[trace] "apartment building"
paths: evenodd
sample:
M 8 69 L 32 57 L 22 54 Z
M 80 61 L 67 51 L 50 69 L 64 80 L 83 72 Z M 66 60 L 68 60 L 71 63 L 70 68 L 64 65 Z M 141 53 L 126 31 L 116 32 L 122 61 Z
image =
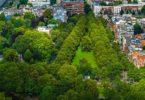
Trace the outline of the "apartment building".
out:
M 34 6 L 32 7 L 37 7 L 48 6 L 46 7 L 50 6 L 50 0 L 29 0 L 29 4 L 30 3 Z
M 77 14 L 84 13 L 84 0 L 62 0 L 61 2 L 63 6 L 67 11 L 68 13 L 72 14 L 76 13 Z

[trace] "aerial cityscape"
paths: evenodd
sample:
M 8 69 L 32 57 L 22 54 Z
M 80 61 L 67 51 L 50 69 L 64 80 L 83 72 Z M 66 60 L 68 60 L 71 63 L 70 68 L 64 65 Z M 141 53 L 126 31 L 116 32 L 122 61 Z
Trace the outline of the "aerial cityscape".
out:
M 145 100 L 145 0 L 0 0 L 0 100 Z

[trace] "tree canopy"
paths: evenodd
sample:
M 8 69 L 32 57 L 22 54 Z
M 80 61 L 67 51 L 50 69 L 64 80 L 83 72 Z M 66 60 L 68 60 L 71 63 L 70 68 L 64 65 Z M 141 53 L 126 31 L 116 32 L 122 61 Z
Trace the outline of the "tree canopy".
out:
M 123 52 L 121 52 L 118 44 L 114 42 L 114 36 L 112 31 L 107 25 L 107 21 L 101 17 L 95 17 L 94 14 L 87 9 L 86 14 L 75 15 L 69 15 L 68 22 L 66 23 L 59 23 L 52 18 L 52 13 L 50 9 L 47 9 L 41 17 L 36 16 L 31 13 L 26 13 L 23 15 L 18 16 L 14 16 L 8 20 L 5 20 L 4 15 L 0 15 L 0 91 L 6 94 L 0 93 L 0 99 L 6 97 L 4 96 L 17 97 L 18 99 L 25 99 L 26 97 L 32 99 L 34 98 L 42 100 L 109 100 L 141 100 L 145 98 L 144 94 L 145 74 L 145 69 L 143 68 L 139 69 L 135 68 L 133 64 L 128 61 L 128 59 Z M 44 26 L 49 24 L 47 23 L 57 24 L 57 26 L 51 30 L 49 34 L 35 30 L 39 26 Z M 134 24 L 135 34 L 141 33 L 142 28 L 139 24 Z M 127 79 L 126 81 L 122 75 L 122 74 L 127 73 Z

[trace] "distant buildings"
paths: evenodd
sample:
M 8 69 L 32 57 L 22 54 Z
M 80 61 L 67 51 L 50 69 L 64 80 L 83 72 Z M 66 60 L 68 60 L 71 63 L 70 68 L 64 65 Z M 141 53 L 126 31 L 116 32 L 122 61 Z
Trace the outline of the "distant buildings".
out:
M 60 4 L 62 0 L 57 0 L 57 2 L 55 3 Z
M 13 16 L 15 14 L 21 14 L 19 15 L 23 14 L 23 9 L 18 9 L 14 8 L 8 9 L 3 8 L 0 12 L 0 13 L 4 13 L 6 17 L 7 16 Z
M 99 13 L 104 14 L 106 13 L 104 12 L 111 12 L 113 14 L 120 14 L 121 9 L 122 10 L 125 11 L 129 10 L 132 11 L 136 11 L 140 10 L 143 6 L 144 4 L 145 6 L 145 2 L 141 2 L 137 4 L 123 4 L 115 6 L 100 6 L 98 0 L 91 0 L 90 3 L 91 6 L 95 15 L 97 16 L 101 14 Z
M 39 7 L 46 6 L 46 7 L 50 6 L 50 0 L 29 0 L 29 4 L 30 3 L 34 6 L 32 7 L 36 7 L 41 6 Z
M 77 14 L 84 13 L 84 0 L 62 0 L 61 3 L 64 8 L 65 9 L 66 9 L 68 13 L 72 14 L 76 13 Z
M 84 0 L 57 0 L 57 4 L 61 5 L 65 10 L 66 8 L 67 13 L 72 14 L 77 14 L 84 13 Z
M 134 64 L 137 68 L 144 67 L 145 63 L 145 33 L 140 33 L 136 35 L 134 35 L 134 29 L 133 25 L 136 23 L 140 24 L 143 27 L 145 23 L 144 19 L 137 19 L 128 14 L 126 14 L 120 17 L 120 16 L 113 17 L 112 20 L 114 24 L 113 23 L 112 28 L 115 34 L 115 39 L 119 44 L 121 50 L 125 53 L 128 58 L 130 62 L 134 63 Z
M 68 18 L 67 16 L 67 12 L 63 7 L 59 5 L 55 5 L 54 7 L 53 5 L 53 17 L 54 19 L 59 21 L 62 22 L 66 22 Z

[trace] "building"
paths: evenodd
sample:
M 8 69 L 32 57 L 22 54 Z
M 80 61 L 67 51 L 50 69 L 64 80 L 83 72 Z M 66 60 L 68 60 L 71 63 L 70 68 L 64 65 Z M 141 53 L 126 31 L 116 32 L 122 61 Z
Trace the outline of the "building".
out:
M 51 28 L 49 28 L 46 26 L 40 26 L 36 29 L 40 32 L 43 32 L 48 34 L 49 36 L 50 34 Z
M 136 67 L 137 65 L 137 68 L 144 67 L 145 63 L 145 55 L 143 56 L 138 56 L 134 59 L 134 63 Z
M 57 4 L 60 4 L 61 2 L 61 0 L 57 0 Z
M 119 14 L 121 10 L 121 6 L 114 6 L 113 9 L 112 13 L 113 12 L 115 14 Z
M 50 6 L 50 0 L 29 0 L 29 4 L 30 2 L 33 6 L 34 7 L 39 7 L 46 6 L 46 7 Z
M 84 0 L 62 0 L 61 2 L 63 6 L 67 11 L 68 13 L 73 14 L 77 14 L 84 13 Z
M 66 22 L 68 18 L 67 16 L 67 12 L 62 6 L 56 5 L 54 6 L 53 7 L 53 17 L 54 19 L 62 22 Z
M 115 6 L 100 6 L 98 2 L 92 0 L 91 4 L 90 2 L 92 8 L 95 15 L 98 16 L 103 9 L 104 11 L 104 9 L 108 12 L 109 11 L 113 13 L 115 15 L 120 14 L 120 12 L 121 10 L 126 11 L 137 11 L 141 9 L 145 4 L 145 2 L 141 2 L 137 4 L 123 4 Z
M 115 34 L 115 38 L 116 42 L 118 42 L 120 48 L 128 58 L 129 61 L 133 63 L 134 63 L 134 65 L 138 68 L 144 67 L 145 63 L 145 47 L 144 49 L 145 45 L 145 33 L 141 33 L 136 35 L 134 33 L 134 28 L 133 26 L 135 23 L 144 24 L 144 19 L 140 19 L 138 20 L 130 14 L 124 14 L 120 17 L 121 16 L 113 16 L 112 19 L 113 25 L 111 26 L 113 26 L 112 30 L 113 30 Z

